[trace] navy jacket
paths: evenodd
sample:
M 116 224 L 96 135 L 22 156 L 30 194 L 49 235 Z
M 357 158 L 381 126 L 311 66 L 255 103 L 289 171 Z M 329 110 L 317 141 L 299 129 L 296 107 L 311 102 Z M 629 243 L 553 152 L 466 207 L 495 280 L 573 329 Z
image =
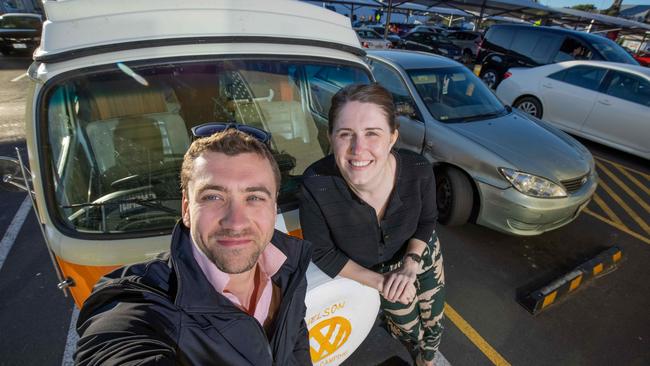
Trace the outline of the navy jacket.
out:
M 74 362 L 79 365 L 147 364 L 170 365 L 311 365 L 308 337 L 305 321 L 306 272 L 311 256 L 311 248 L 307 242 L 291 237 L 276 230 L 271 242 L 288 257 L 272 280 L 282 291 L 282 297 L 269 339 L 256 319 L 239 309 L 212 287 L 193 257 L 188 229 L 180 222 L 173 231 L 171 251 L 159 259 L 122 268 L 113 272 L 99 282 L 81 310 L 77 324 L 77 330 L 80 336 Z

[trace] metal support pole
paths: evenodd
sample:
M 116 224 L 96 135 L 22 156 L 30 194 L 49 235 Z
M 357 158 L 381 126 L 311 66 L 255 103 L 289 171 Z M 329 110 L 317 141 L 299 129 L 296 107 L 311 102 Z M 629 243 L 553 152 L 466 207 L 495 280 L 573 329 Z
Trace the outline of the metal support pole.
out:
M 384 35 L 384 40 L 388 40 L 387 39 L 389 28 L 391 17 L 393 0 L 389 0 L 388 7 L 387 18 L 386 16 Z
M 482 22 L 485 8 L 487 0 L 483 0 L 481 6 L 481 8 L 479 16 L 477 23 L 475 27 L 475 31 L 479 29 Z
M 639 53 L 641 48 L 646 40 L 649 33 L 645 32 L 641 41 L 637 47 L 636 52 L 634 53 Z

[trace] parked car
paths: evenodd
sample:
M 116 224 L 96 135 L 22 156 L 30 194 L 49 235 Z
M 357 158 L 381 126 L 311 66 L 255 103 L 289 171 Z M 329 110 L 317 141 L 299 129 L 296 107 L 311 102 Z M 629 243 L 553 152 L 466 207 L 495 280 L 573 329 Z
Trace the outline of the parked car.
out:
M 372 81 L 372 76 L 348 17 L 303 2 L 275 0 L 214 2 L 199 0 L 184 0 L 181 7 L 173 0 L 106 1 L 102 0 L 44 1 L 48 21 L 44 25 L 42 46 L 37 49 L 28 72 L 30 84 L 25 123 L 25 137 L 31 171 L 23 175 L 19 160 L 0 156 L 0 186 L 34 192 L 34 204 L 56 271 L 60 276 L 60 288 L 70 292 L 78 307 L 82 305 L 98 279 L 119 266 L 150 259 L 169 249 L 171 231 L 181 215 L 180 163 L 190 142 L 190 128 L 206 122 L 230 122 L 255 126 L 272 133 L 270 146 L 282 174 L 276 228 L 300 237 L 297 193 L 303 170 L 330 151 L 326 136 L 329 97 L 334 90 L 324 89 Z M 315 365 L 337 365 L 351 355 L 372 328 L 379 309 L 379 296 L 376 290 L 342 277 L 331 279 L 311 263 L 307 271 L 306 324 L 312 335 L 310 340 L 312 360 Z M 336 340 L 335 348 L 320 332 L 328 330 Z
M 510 76 L 501 83 L 497 89 L 497 94 L 502 101 L 546 121 L 568 132 L 650 160 L 650 69 L 637 65 L 590 61 L 570 61 L 528 69 L 513 68 L 509 72 Z
M 447 40 L 445 37 L 438 34 L 427 32 L 411 32 L 403 37 L 398 48 L 409 50 L 429 52 L 444 56 L 456 60 L 461 60 L 462 58 L 461 49 L 457 46 Z
M 8 13 L 0 16 L 0 52 L 4 55 L 8 55 L 12 53 L 31 53 L 39 46 L 42 29 L 42 19 L 39 14 L 19 13 Z
M 400 124 L 398 146 L 423 154 L 435 167 L 439 221 L 444 224 L 455 225 L 471 221 L 496 230 L 517 235 L 536 235 L 563 226 L 574 220 L 589 201 L 597 186 L 597 176 L 592 156 L 587 149 L 570 136 L 542 121 L 502 104 L 477 76 L 461 64 L 445 58 L 420 52 L 392 51 L 371 51 L 367 57 L 375 79 L 392 93 L 398 109 L 402 115 L 398 119 Z
M 425 32 L 439 34 L 446 36 L 448 32 L 447 29 L 438 26 L 432 25 L 417 25 L 411 29 L 411 32 Z
M 633 58 L 641 65 L 646 67 L 650 67 L 650 51 L 640 51 L 640 52 L 632 54 Z
M 391 42 L 393 48 L 396 48 L 399 44 L 401 37 L 396 33 L 389 30 L 387 37 L 387 40 Z M 377 33 L 383 38 L 383 37 L 385 30 L 385 25 L 376 24 L 374 25 L 370 25 L 366 27 L 373 30 Z
M 384 40 L 383 36 L 382 36 L 370 28 L 356 28 L 355 31 L 359 39 L 360 44 L 365 48 L 376 49 L 381 49 L 392 48 L 392 44 L 389 40 Z
M 480 44 L 482 40 L 482 36 L 480 32 L 468 31 L 456 31 L 448 34 L 447 39 L 452 43 L 461 48 L 462 58 L 464 64 L 468 64 L 473 63 L 476 58 L 478 54 L 479 43 Z
M 480 66 L 478 72 L 480 76 L 489 87 L 495 89 L 501 81 L 506 71 L 512 67 L 533 67 L 547 64 L 573 60 L 600 60 L 632 64 L 637 65 L 638 63 L 616 43 L 604 37 L 592 34 L 565 29 L 524 25 L 505 24 L 490 26 L 480 46 L 477 61 Z

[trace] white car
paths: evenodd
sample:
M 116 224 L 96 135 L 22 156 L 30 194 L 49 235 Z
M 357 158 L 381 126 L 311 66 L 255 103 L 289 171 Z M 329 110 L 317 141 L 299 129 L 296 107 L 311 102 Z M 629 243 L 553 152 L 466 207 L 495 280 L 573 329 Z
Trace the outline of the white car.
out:
M 565 131 L 650 160 L 650 69 L 635 65 L 595 61 L 569 61 L 527 69 L 513 68 L 508 71 L 507 78 L 497 88 L 496 94 L 504 102 L 551 123 Z
M 355 30 L 359 39 L 360 44 L 365 48 L 374 49 L 385 49 L 392 48 L 392 44 L 390 41 L 386 40 L 378 33 L 372 29 L 368 28 L 357 28 Z

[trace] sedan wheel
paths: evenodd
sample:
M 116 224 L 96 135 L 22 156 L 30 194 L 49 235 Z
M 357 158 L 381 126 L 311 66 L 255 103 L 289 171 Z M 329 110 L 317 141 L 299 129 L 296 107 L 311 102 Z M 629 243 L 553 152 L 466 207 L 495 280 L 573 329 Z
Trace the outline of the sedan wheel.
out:
M 541 119 L 543 114 L 542 107 L 540 102 L 537 98 L 533 97 L 524 97 L 515 102 L 515 107 L 523 111 L 528 114 Z
M 463 172 L 455 168 L 449 167 L 437 172 L 436 179 L 436 196 L 439 215 L 438 220 L 442 224 L 450 226 L 461 225 L 468 221 L 472 211 L 473 205 L 473 190 L 468 178 Z
M 482 73 L 481 78 L 486 85 L 491 89 L 495 89 L 498 82 L 498 78 L 497 74 L 495 70 L 489 69 Z

